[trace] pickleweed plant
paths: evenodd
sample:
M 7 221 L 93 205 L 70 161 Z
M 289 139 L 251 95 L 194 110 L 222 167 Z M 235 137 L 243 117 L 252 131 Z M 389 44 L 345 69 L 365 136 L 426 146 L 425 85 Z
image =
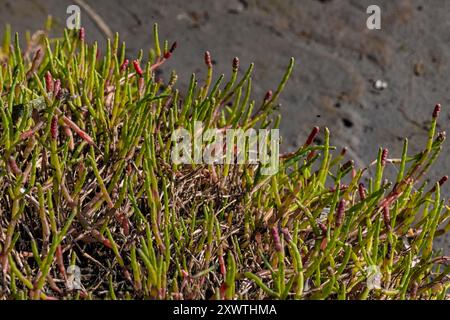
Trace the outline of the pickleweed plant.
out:
M 278 87 L 255 99 L 251 93 L 253 63 L 242 71 L 238 58 L 232 60 L 230 77 L 214 75 L 210 52 L 204 53 L 205 75 L 192 75 L 187 92 L 179 92 L 175 71 L 166 79 L 159 78 L 156 72 L 169 59 L 177 59 L 176 43 L 160 42 L 155 24 L 153 49 L 128 57 L 118 34 L 107 42 L 105 53 L 100 53 L 96 42 L 88 44 L 84 30 L 65 30 L 62 38 L 49 38 L 47 28 L 27 38 L 22 49 L 17 34 L 12 37 L 10 27 L 5 28 L 0 55 L 0 297 L 4 299 L 402 299 L 446 299 L 449 285 L 449 259 L 433 246 L 434 240 L 450 231 L 449 206 L 439 189 L 448 176 L 431 185 L 425 184 L 424 175 L 440 153 L 446 133 L 436 131 L 441 105 L 436 106 L 431 118 L 428 140 L 420 154 L 410 156 L 406 139 L 399 159 L 390 158 L 387 149 L 380 149 L 372 170 L 360 168 L 329 144 L 330 134 L 327 128 L 314 127 L 302 146 L 293 152 L 275 156 L 279 167 L 271 174 L 263 174 L 269 163 L 250 161 L 251 153 L 244 152 L 240 162 L 236 153 L 223 162 L 172 161 L 172 150 L 178 142 L 173 133 L 182 128 L 193 138 L 200 136 L 195 123 L 224 134 L 227 130 L 278 129 L 280 122 L 278 99 L 294 67 L 294 59 L 290 60 Z M 213 141 L 220 146 L 214 151 L 234 150 L 234 139 L 218 134 L 216 140 L 201 139 L 199 147 L 204 148 Z M 392 182 L 385 179 L 384 171 L 387 165 L 398 167 L 398 175 Z M 244 137 L 243 151 L 250 151 L 249 135 Z M 271 139 L 258 139 L 258 146 L 269 146 Z M 314 144 L 318 135 L 323 137 L 324 144 Z

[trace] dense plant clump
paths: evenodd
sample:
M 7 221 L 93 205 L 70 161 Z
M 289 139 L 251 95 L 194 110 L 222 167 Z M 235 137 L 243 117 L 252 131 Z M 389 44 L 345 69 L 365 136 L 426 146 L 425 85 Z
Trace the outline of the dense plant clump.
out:
M 188 92 L 182 95 L 176 88 L 177 75 L 173 72 L 167 81 L 158 78 L 155 71 L 175 55 L 176 45 L 160 44 L 155 24 L 153 49 L 146 54 L 141 50 L 136 59 L 129 61 L 118 35 L 108 43 L 105 54 L 100 54 L 96 44 L 87 45 L 83 31 L 66 31 L 61 39 L 48 38 L 46 30 L 27 37 L 26 50 L 21 50 L 17 34 L 14 41 L 7 27 L 0 55 L 0 133 L 0 297 L 10 299 L 265 299 L 445 299 L 449 281 L 449 258 L 433 251 L 433 240 L 448 231 L 449 208 L 439 192 L 447 177 L 428 187 L 421 178 L 436 158 L 445 139 L 445 132 L 435 133 L 440 107 L 436 106 L 430 124 L 429 139 L 423 151 L 415 156 L 408 155 L 406 139 L 400 159 L 390 159 L 386 149 L 380 149 L 373 171 L 354 167 L 353 161 L 345 161 L 345 150 L 338 152 L 330 146 L 328 128 L 314 128 L 304 144 L 296 152 L 280 155 L 279 172 L 273 175 L 261 175 L 262 164 L 175 164 L 171 161 L 172 133 L 182 127 L 192 131 L 195 121 L 203 121 L 205 128 L 278 128 L 277 99 L 293 68 L 292 59 L 279 87 L 254 102 L 251 97 L 252 64 L 240 75 L 239 59 L 234 59 L 230 78 L 220 77 L 214 80 L 210 53 L 205 54 L 205 77 L 192 75 Z M 391 182 L 384 180 L 383 171 L 387 165 L 398 166 L 398 176 Z M 323 135 L 323 145 L 314 144 L 317 134 Z M 73 266 L 79 267 L 81 278 L 78 283 Z

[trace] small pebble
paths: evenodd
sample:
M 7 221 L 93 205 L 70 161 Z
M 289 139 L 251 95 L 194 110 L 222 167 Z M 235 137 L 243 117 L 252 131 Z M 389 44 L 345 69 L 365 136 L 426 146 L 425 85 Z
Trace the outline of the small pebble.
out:
M 416 76 L 420 76 L 423 75 L 424 71 L 425 71 L 425 67 L 423 63 L 419 62 L 414 65 L 414 73 Z
M 382 80 L 376 80 L 373 85 L 374 85 L 374 88 L 381 91 L 382 90 L 386 89 L 388 86 L 387 82 Z

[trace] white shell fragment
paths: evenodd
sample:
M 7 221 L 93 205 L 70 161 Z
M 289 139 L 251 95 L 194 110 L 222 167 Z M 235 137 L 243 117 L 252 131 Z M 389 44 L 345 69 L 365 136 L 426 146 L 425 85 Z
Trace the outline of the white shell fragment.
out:
M 373 85 L 375 89 L 380 91 L 386 89 L 388 86 L 387 82 L 382 80 L 377 80 L 375 81 L 374 81 Z

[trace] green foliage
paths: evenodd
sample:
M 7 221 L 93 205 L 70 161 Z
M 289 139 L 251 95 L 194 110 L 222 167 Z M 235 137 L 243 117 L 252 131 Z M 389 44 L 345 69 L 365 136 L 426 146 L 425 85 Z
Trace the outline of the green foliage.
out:
M 209 53 L 205 55 L 205 80 L 193 74 L 188 92 L 184 95 L 177 91 L 175 73 L 164 83 L 154 72 L 176 53 L 167 43 L 160 44 L 155 29 L 155 49 L 129 64 L 118 35 L 108 43 L 105 55 L 98 55 L 97 44 L 89 45 L 76 33 L 66 30 L 62 39 L 49 39 L 44 32 L 29 38 L 24 52 L 20 47 L 17 34 L 14 42 L 7 27 L 0 55 L 0 132 L 0 266 L 0 297 L 14 299 L 123 299 L 127 298 L 186 299 L 445 299 L 448 286 L 449 260 L 433 250 L 433 240 L 448 231 L 449 208 L 439 192 L 444 179 L 430 187 L 419 182 L 439 153 L 446 134 L 435 132 L 439 106 L 433 114 L 428 143 L 421 153 L 410 157 L 406 140 L 401 160 L 387 159 L 387 150 L 380 150 L 374 178 L 366 170 L 356 168 L 329 144 L 329 131 L 324 127 L 324 145 L 315 145 L 313 141 L 319 130 L 315 127 L 304 145 L 294 152 L 280 156 L 280 170 L 274 176 L 263 176 L 258 164 L 214 165 L 174 165 L 171 160 L 171 134 L 180 126 L 193 131 L 194 121 L 202 121 L 209 128 L 276 128 L 279 123 L 277 99 L 294 66 L 292 59 L 279 87 L 259 102 L 251 100 L 251 64 L 239 80 L 239 60 L 234 60 L 229 81 L 222 76 L 213 81 L 213 67 Z M 67 267 L 75 264 L 81 268 L 83 289 L 70 290 Z M 395 183 L 385 181 L 383 174 L 386 164 L 399 167 Z M 379 285 L 369 286 L 372 268 L 380 279 Z M 361 182 L 368 177 L 367 187 Z

